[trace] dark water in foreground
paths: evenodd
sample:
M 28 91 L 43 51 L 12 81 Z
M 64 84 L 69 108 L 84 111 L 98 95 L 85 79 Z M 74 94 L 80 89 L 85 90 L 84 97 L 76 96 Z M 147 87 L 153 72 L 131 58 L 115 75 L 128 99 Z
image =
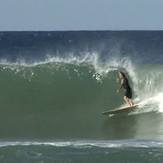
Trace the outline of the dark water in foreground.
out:
M 163 127 L 163 63 L 163 31 L 104 31 L 84 32 L 80 32 L 0 32 L 0 163 L 19 163 L 35 162 L 37 163 L 66 162 L 70 163 L 79 162 L 119 162 L 163 162 L 162 148 Z M 139 109 L 129 113 L 117 115 L 111 117 L 103 116 L 101 112 L 118 107 L 123 105 L 123 91 L 119 94 L 115 93 L 119 85 L 117 82 L 117 70 L 121 70 L 125 71 L 129 78 L 134 94 L 133 98 L 135 103 L 139 103 Z
M 108 162 L 123 163 L 128 163 L 132 162 L 134 163 L 141 162 L 146 163 L 144 162 L 153 163 L 151 162 L 161 163 L 163 160 L 163 156 L 162 151 L 163 143 L 156 141 L 135 141 L 131 140 L 121 141 L 94 141 L 88 140 L 84 141 L 54 142 L 43 142 L 45 143 L 37 142 L 8 142 L 1 144 L 0 155 L 0 161 L 2 162 L 15 163 L 19 162 L 26 163 L 24 162 L 47 163 L 51 163 L 55 162 L 60 163 L 75 163 L 77 162 L 82 163 L 86 162 L 93 163 L 103 162 L 102 163 Z

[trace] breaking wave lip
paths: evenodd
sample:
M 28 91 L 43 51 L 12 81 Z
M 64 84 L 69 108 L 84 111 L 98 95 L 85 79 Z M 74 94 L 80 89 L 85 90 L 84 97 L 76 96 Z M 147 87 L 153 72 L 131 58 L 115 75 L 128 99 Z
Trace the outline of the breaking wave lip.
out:
M 95 53 L 85 53 L 85 55 L 81 56 L 74 56 L 73 54 L 66 57 L 55 56 L 47 55 L 45 59 L 41 61 L 34 61 L 31 63 L 26 62 L 24 59 L 18 59 L 14 62 L 9 61 L 6 59 L 0 59 L 0 65 L 3 66 L 28 67 L 32 67 L 39 66 L 47 64 L 68 64 L 80 65 L 83 64 L 91 65 L 96 69 L 94 70 L 101 68 L 101 72 L 102 71 L 108 72 L 108 70 L 116 70 L 119 68 L 125 68 L 129 66 L 131 67 L 133 63 L 131 62 L 130 58 L 126 57 L 121 58 L 115 57 L 110 58 L 105 60 L 106 61 L 102 61 L 99 54 L 94 52 Z M 122 66 L 123 65 L 125 66 Z
M 11 62 L 5 59 L 0 59 L 0 64 L 1 70 L 8 70 L 8 69 L 14 72 L 19 72 L 30 69 L 30 71 L 32 70 L 33 72 L 32 68 L 46 65 L 48 68 L 52 68 L 53 69 L 67 65 L 73 65 L 80 66 L 82 65 L 87 66 L 91 66 L 95 71 L 95 73 L 101 75 L 99 76 L 104 76 L 108 74 L 109 72 L 114 71 L 121 69 L 126 70 L 131 70 L 128 72 L 133 78 L 135 77 L 134 70 L 134 66 L 130 58 L 126 57 L 121 58 L 117 57 L 114 57 L 106 59 L 102 61 L 99 54 L 95 52 L 93 53 L 85 53 L 85 55 L 81 56 L 68 55 L 67 57 L 53 56 L 47 55 L 45 59 L 41 61 L 34 61 L 31 63 L 26 62 L 24 59 L 18 59 L 17 61 L 13 62 Z M 56 67 L 54 66 L 57 65 Z
M 51 141 L 47 142 L 35 141 L 5 141 L 0 142 L 0 146 L 1 148 L 3 147 L 20 146 L 46 146 L 61 147 L 65 147 L 82 148 L 91 148 L 95 147 L 100 148 L 163 148 L 163 141 L 147 140 L 109 140 L 80 140 L 78 141 Z
M 57 63 L 74 64 L 91 63 L 96 62 L 98 60 L 99 56 L 97 53 L 91 53 L 93 54 L 87 53 L 85 55 L 81 56 L 74 56 L 73 54 L 69 55 L 66 57 L 55 56 L 47 55 L 46 56 L 43 60 L 37 61 L 28 62 L 24 59 L 23 58 L 19 59 L 18 59 L 14 62 L 9 61 L 6 59 L 0 59 L 0 64 L 3 65 L 10 65 L 17 66 L 32 67 L 40 65 L 48 64 L 53 63 Z

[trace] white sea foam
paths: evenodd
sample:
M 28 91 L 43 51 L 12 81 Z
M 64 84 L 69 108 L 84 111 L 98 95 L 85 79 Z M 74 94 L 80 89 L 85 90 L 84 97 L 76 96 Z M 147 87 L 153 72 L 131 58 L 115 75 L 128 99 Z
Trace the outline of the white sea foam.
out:
M 95 71 L 94 75 L 93 76 L 98 80 L 106 75 L 108 75 L 109 72 L 115 71 L 119 69 L 125 69 L 130 71 L 127 71 L 132 78 L 136 81 L 135 75 L 134 72 L 134 67 L 130 59 L 126 58 L 112 58 L 108 59 L 104 62 L 102 62 L 98 54 L 96 53 L 86 53 L 85 55 L 81 56 L 68 55 L 68 57 L 64 57 L 54 56 L 47 55 L 46 59 L 45 59 L 42 61 L 36 61 L 31 63 L 27 63 L 25 60 L 21 59 L 20 59 L 15 62 L 10 62 L 5 59 L 1 59 L 0 62 L 1 70 L 10 70 L 17 74 L 17 73 L 21 73 L 25 71 L 30 71 L 31 73 L 29 74 L 34 75 L 34 71 L 31 69 L 38 66 L 42 66 L 46 65 L 46 67 L 53 69 L 67 65 L 74 65 L 81 66 L 79 65 L 91 66 Z
M 149 112 L 153 111 L 158 112 L 163 112 L 163 76 L 163 72 L 161 72 L 161 66 L 158 70 L 158 67 L 154 67 L 153 65 L 152 69 L 147 68 L 145 69 L 146 71 L 141 74 L 141 75 L 137 73 L 138 74 L 137 76 L 138 80 L 137 89 L 136 91 L 137 95 L 136 101 L 138 102 L 141 109 L 137 112 Z
M 16 142 L 8 141 L 0 142 L 0 147 L 15 146 L 48 146 L 61 147 L 65 147 L 82 148 L 90 148 L 94 147 L 105 148 L 123 148 L 127 147 L 138 148 L 149 148 L 154 147 L 159 148 L 163 148 L 163 143 L 162 141 L 138 140 L 117 140 L 113 141 L 103 140 L 78 140 L 74 141 L 52 141 L 48 142 L 34 141 L 14 141 Z

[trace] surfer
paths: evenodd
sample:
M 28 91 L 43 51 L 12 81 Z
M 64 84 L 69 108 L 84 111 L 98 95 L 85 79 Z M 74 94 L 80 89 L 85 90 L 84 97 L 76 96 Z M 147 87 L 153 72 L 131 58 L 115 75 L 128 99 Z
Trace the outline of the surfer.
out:
M 132 100 L 132 90 L 129 84 L 129 82 L 125 74 L 121 71 L 119 71 L 118 74 L 118 78 L 120 83 L 120 87 L 117 91 L 119 94 L 119 91 L 123 88 L 125 91 L 124 100 L 129 106 L 133 106 L 134 104 Z

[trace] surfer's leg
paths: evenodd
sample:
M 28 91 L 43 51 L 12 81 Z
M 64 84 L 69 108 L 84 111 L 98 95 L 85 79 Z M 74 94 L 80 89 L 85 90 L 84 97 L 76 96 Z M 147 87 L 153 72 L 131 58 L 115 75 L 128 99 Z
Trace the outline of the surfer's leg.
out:
M 124 101 L 125 101 L 127 105 L 131 106 L 131 105 L 128 98 L 125 96 L 124 97 Z
M 131 98 L 132 98 L 132 90 L 131 89 L 127 89 L 125 93 L 125 96 L 127 101 L 129 105 L 129 106 L 133 106 L 134 104 Z
M 133 106 L 134 104 L 135 103 L 131 100 L 133 99 L 129 99 L 130 106 Z

